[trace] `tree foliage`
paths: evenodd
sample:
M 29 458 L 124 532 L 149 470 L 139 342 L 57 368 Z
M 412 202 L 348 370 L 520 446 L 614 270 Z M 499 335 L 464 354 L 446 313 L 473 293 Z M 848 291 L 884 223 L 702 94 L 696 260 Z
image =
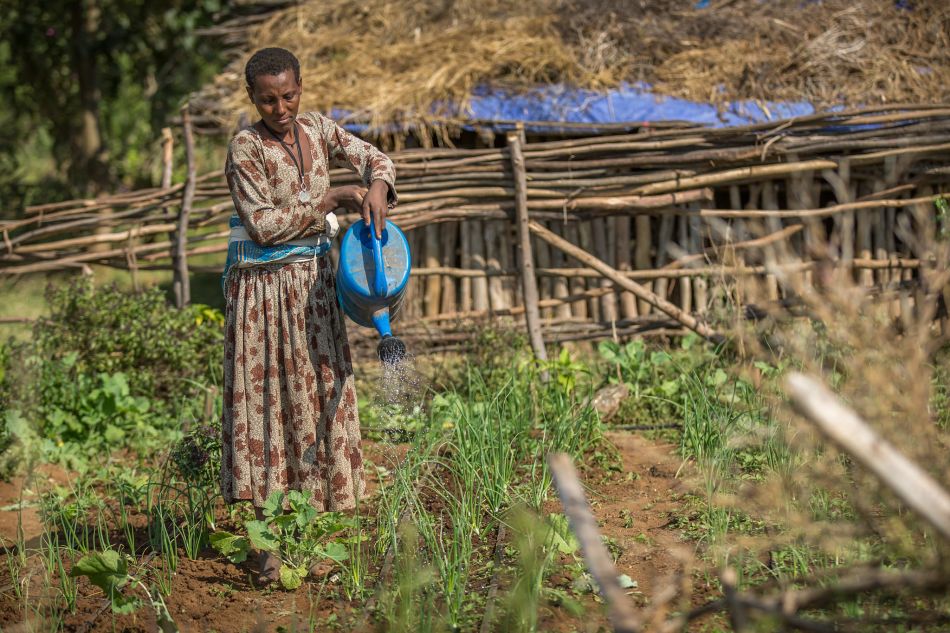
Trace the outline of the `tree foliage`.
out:
M 0 105 L 0 178 L 0 194 L 8 211 L 12 197 L 21 197 L 21 203 L 150 182 L 157 165 L 156 147 L 163 126 L 176 114 L 183 97 L 200 86 L 221 64 L 214 42 L 195 33 L 222 15 L 222 0 L 45 0 L 41 2 L 4 2 L 0 16 L 0 88 L 7 97 Z

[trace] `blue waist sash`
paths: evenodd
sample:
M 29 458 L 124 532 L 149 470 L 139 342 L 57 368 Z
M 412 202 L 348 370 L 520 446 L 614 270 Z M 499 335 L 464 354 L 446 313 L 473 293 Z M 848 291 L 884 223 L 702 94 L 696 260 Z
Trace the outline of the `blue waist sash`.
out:
M 229 241 L 227 257 L 222 277 L 222 289 L 232 268 L 272 263 L 287 259 L 292 259 L 296 261 L 324 256 L 330 249 L 332 235 L 323 235 L 272 246 L 263 246 L 250 239 L 239 216 L 236 214 L 231 216 L 229 223 L 231 234 Z

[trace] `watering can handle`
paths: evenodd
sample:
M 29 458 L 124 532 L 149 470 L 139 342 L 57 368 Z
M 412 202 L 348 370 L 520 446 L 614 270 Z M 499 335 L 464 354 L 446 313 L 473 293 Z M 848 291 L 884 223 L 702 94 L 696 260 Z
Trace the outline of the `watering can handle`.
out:
M 375 229 L 373 220 L 371 219 L 369 230 L 373 253 L 375 270 L 374 275 L 374 284 L 373 288 L 374 294 L 380 297 L 385 297 L 388 291 L 387 282 L 385 275 L 385 266 L 382 251 L 382 240 L 376 237 Z

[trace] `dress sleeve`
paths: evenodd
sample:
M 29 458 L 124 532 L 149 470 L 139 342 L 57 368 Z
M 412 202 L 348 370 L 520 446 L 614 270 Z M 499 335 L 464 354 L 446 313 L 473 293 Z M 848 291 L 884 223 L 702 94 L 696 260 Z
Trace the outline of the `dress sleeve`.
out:
M 396 205 L 398 198 L 395 186 L 395 170 L 392 160 L 379 149 L 348 132 L 329 118 L 319 115 L 320 130 L 327 145 L 328 160 L 331 166 L 347 168 L 359 174 L 365 185 L 369 186 L 374 180 L 383 180 L 388 186 L 388 204 L 390 209 Z
M 332 209 L 325 209 L 325 198 L 315 203 L 292 202 L 290 206 L 276 207 L 273 202 L 271 189 L 265 170 L 265 158 L 259 145 L 248 135 L 239 133 L 230 143 L 225 168 L 225 174 L 235 208 L 247 232 L 254 241 L 263 246 L 271 246 L 319 234 L 325 230 L 325 214 Z

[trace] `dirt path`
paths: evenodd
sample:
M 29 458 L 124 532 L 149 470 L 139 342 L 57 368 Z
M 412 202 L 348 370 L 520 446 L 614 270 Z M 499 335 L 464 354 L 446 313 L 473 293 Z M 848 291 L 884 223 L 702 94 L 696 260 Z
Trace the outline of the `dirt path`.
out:
M 624 432 L 609 432 L 606 437 L 617 449 L 621 463 L 619 471 L 594 467 L 581 472 L 581 477 L 588 490 L 588 498 L 602 535 L 608 539 L 608 549 L 615 555 L 618 573 L 628 575 L 638 586 L 628 592 L 638 605 L 645 605 L 655 593 L 681 566 L 674 552 L 691 546 L 682 540 L 681 531 L 670 527 L 671 516 L 682 508 L 681 496 L 687 490 L 682 481 L 674 477 L 681 461 L 674 454 L 675 446 L 646 439 L 640 435 Z M 596 631 L 607 624 L 602 608 L 588 600 L 585 605 L 590 613 L 581 624 L 555 609 L 544 608 L 541 630 L 574 631 Z M 565 571 L 552 575 L 551 582 L 565 589 L 575 580 Z M 561 512 L 561 505 L 555 498 L 544 507 L 546 512 Z

